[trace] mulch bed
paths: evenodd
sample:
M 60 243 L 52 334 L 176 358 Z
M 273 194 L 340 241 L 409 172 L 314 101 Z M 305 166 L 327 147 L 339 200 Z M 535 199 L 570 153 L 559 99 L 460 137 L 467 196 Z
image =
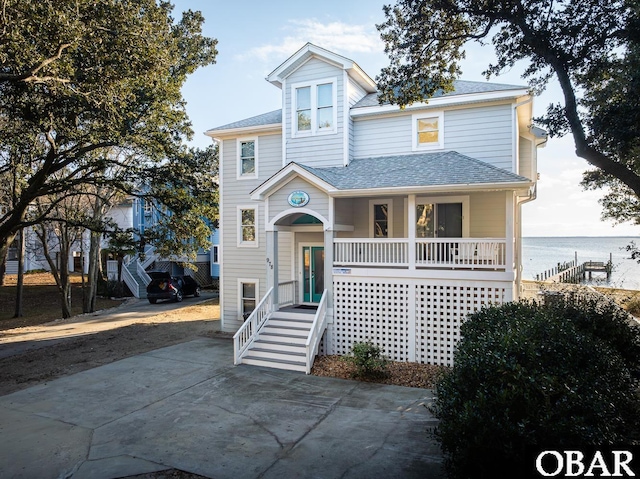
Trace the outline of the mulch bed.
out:
M 336 355 L 328 355 L 326 356 L 318 356 L 315 361 L 311 373 L 317 376 L 332 377 L 344 379 L 353 379 L 370 382 L 385 384 L 419 388 L 433 388 L 436 382 L 449 368 L 442 366 L 415 363 L 395 362 L 388 362 L 385 376 L 367 377 L 359 377 L 353 364 L 344 359 L 344 357 Z

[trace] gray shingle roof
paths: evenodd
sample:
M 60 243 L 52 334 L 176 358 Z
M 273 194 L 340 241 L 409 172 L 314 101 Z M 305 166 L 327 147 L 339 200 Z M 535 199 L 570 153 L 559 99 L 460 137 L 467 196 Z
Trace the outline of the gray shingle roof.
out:
M 280 109 L 252 117 L 210 129 L 209 132 L 232 129 L 255 127 L 273 124 L 277 124 L 282 122 L 282 110 Z
M 315 168 L 300 164 L 298 165 L 339 190 L 388 188 L 393 187 L 411 187 L 488 184 L 522 182 L 531 182 L 526 178 L 454 151 L 440 152 L 358 159 L 352 160 L 348 167 Z
M 468 94 L 494 92 L 498 91 L 519 90 L 529 88 L 525 86 L 505 84 L 470 81 L 456 80 L 454 83 L 454 91 L 444 94 L 440 91 L 436 92 L 431 98 L 446 97 Z M 352 108 L 370 107 L 379 105 L 378 98 L 378 93 L 372 93 L 367 95 L 355 104 Z
M 454 82 L 455 90 L 446 94 L 436 93 L 433 98 L 444 96 L 451 96 L 476 93 L 481 93 L 510 90 L 516 90 L 526 88 L 525 86 L 491 83 L 458 80 Z M 282 123 L 282 110 L 275 110 L 270 112 L 217 127 L 208 130 L 208 132 L 220 131 L 241 128 L 247 128 Z M 378 106 L 378 93 L 371 93 L 364 97 L 351 108 L 356 108 Z

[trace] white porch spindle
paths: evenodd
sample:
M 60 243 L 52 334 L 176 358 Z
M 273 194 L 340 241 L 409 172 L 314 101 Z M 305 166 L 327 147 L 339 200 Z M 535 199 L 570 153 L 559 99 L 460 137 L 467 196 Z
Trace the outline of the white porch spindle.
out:
M 420 268 L 481 269 L 505 269 L 510 265 L 507 259 L 508 241 L 504 238 L 425 238 L 409 239 L 335 238 L 334 243 L 334 266 L 385 267 Z M 410 249 L 411 244 L 415 245 Z

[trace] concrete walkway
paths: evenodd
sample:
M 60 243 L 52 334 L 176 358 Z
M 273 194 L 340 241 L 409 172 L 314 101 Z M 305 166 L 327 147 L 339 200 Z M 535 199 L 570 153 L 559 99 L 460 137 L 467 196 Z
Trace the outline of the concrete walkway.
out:
M 201 339 L 153 351 L 17 392 L 0 398 L 0 478 L 73 478 L 110 479 L 174 468 L 212 478 L 421 478 L 442 477 L 442 456 L 427 430 L 436 424 L 424 405 L 431 400 L 432 391 L 309 376 L 299 373 L 232 364 L 232 341 L 222 338 Z

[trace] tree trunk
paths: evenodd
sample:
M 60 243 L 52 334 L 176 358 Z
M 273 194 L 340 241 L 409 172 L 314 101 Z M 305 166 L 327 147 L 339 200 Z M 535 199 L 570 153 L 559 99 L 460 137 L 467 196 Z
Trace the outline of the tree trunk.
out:
M 24 274 L 24 260 L 25 252 L 24 229 L 21 229 L 19 236 L 18 259 L 18 268 L 17 283 L 15 305 L 15 309 L 14 318 L 23 317 L 23 296 Z
M 8 251 L 10 246 L 13 242 L 15 238 L 17 233 L 14 233 L 6 237 L 0 237 L 0 258 L 2 258 L 0 265 L 0 286 L 4 286 L 4 279 L 6 271 L 6 263 L 8 256 Z
M 100 234 L 92 231 L 90 235 L 89 263 L 86 288 L 83 291 L 83 312 L 94 312 L 96 307 L 97 288 L 99 279 L 100 271 Z

